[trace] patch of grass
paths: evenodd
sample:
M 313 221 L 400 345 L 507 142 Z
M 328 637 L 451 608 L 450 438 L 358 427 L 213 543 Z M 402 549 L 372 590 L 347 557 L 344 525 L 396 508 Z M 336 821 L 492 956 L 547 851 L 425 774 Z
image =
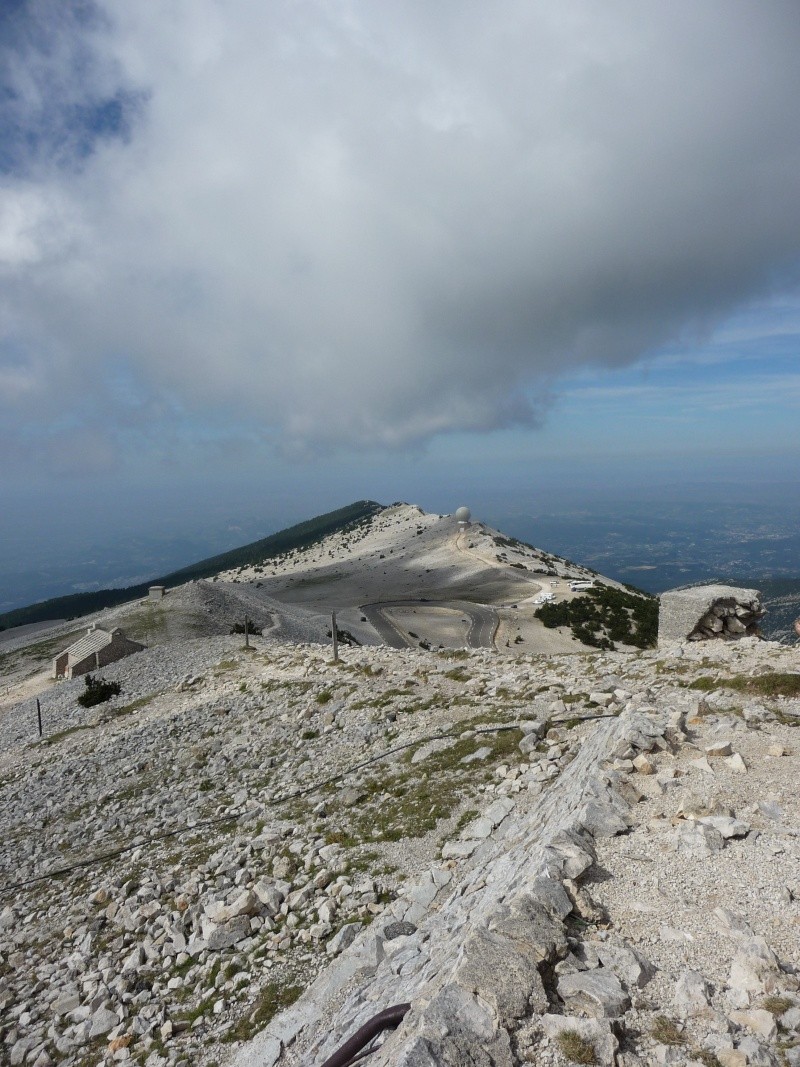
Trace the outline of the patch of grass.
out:
M 457 667 L 445 672 L 445 677 L 458 682 L 465 682 L 471 679 L 471 675 L 461 667 Z
M 219 662 L 214 669 L 217 672 L 221 673 L 235 669 L 238 665 L 236 661 L 227 659 L 224 659 Z
M 277 982 L 270 982 L 262 990 L 249 1014 L 238 1021 L 223 1037 L 223 1041 L 228 1042 L 248 1040 L 265 1027 L 280 1012 L 295 1002 L 303 991 L 303 987 L 295 984 L 284 984 Z
M 84 725 L 77 725 L 44 737 L 41 743 L 45 745 L 55 744 L 67 737 L 78 732 L 91 729 L 91 727 Z
M 800 697 L 800 673 L 788 673 L 772 672 L 753 676 L 721 677 L 700 676 L 688 685 L 690 689 L 708 692 L 718 689 L 728 689 L 748 694 L 769 697 Z
M 467 809 L 461 815 L 449 835 L 455 839 L 465 827 L 478 816 L 478 812 L 473 809 Z
M 794 1006 L 794 1001 L 785 996 L 775 995 L 771 995 L 764 998 L 761 1005 L 767 1011 L 776 1016 L 782 1015 L 787 1011 Z
M 181 1013 L 177 1016 L 177 1020 L 191 1025 L 199 1018 L 206 1015 L 213 1007 L 213 1005 L 218 996 L 217 991 L 200 1001 L 196 1006 Z
M 715 1054 L 707 1049 L 693 1048 L 691 1052 L 692 1059 L 699 1061 L 707 1067 L 723 1067 Z
M 126 632 L 129 636 L 137 640 L 145 640 L 166 632 L 166 613 L 163 607 L 150 604 L 146 604 L 126 616 L 125 626 Z
M 689 689 L 705 692 L 711 692 L 720 687 L 717 680 L 709 676 L 700 676 L 688 685 Z
M 308 729 L 301 732 L 300 737 L 303 740 L 311 740 L 315 739 L 319 736 L 319 732 L 312 729 Z
M 139 698 L 124 706 L 117 708 L 115 712 L 115 717 L 130 714 L 146 706 L 155 699 L 156 693 L 151 695 Z
M 333 695 L 331 691 L 326 689 L 327 690 L 323 690 L 317 694 L 315 699 L 317 704 L 324 705 L 331 701 Z
M 358 807 L 335 812 L 328 835 L 329 843 L 337 842 L 348 847 L 378 839 L 382 841 L 395 841 L 422 836 L 435 828 L 440 820 L 450 816 L 470 787 L 491 774 L 494 764 L 522 759 L 518 746 L 522 733 L 516 727 L 501 732 L 454 739 L 446 748 L 433 752 L 415 765 L 410 762 L 413 749 L 408 751 L 406 760 L 397 765 L 394 776 L 369 779 L 359 785 L 367 795 Z M 492 750 L 478 768 L 473 764 L 462 765 L 462 759 L 484 745 Z M 476 726 L 471 722 L 464 722 L 461 727 Z
M 574 1030 L 565 1030 L 557 1035 L 555 1041 L 562 1054 L 571 1062 L 579 1064 L 596 1064 L 597 1060 L 594 1045 Z
M 677 1025 L 674 1020 L 662 1015 L 658 1015 L 653 1021 L 651 1028 L 651 1036 L 657 1041 L 662 1044 L 671 1045 L 682 1045 L 686 1043 L 686 1038 Z

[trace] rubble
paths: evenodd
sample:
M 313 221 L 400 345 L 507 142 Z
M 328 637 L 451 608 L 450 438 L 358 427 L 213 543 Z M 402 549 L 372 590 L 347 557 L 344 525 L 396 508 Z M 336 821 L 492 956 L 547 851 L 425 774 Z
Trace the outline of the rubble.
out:
M 0 716 L 0 891 L 0 1062 L 26 1064 L 147 1063 L 150 1067 L 318 1064 L 371 1014 L 408 997 L 413 1011 L 369 1064 L 440 1062 L 479 1046 L 487 1062 L 565 1064 L 565 1032 L 589 1044 L 599 1063 L 691 1062 L 693 1052 L 741 1063 L 792 1061 L 800 1035 L 800 986 L 792 962 L 800 958 L 798 767 L 798 698 L 764 696 L 751 718 L 737 712 L 730 693 L 707 691 L 699 716 L 695 679 L 798 671 L 797 651 L 756 641 L 683 644 L 679 658 L 649 652 L 504 658 L 486 648 L 459 652 L 344 648 L 337 666 L 324 647 L 254 639 L 247 653 L 237 638 L 211 637 L 141 653 L 120 698 L 90 719 L 67 682 L 42 696 L 50 735 L 38 741 L 25 702 Z M 661 1017 L 673 1020 L 683 1044 L 665 1044 Z M 590 698 L 613 693 L 613 706 Z

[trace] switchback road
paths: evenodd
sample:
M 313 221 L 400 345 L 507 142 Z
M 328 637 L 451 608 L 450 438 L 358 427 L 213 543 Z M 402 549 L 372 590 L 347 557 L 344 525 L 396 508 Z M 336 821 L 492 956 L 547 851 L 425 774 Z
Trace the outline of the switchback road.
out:
M 469 619 L 469 626 L 466 637 L 466 642 L 469 647 L 494 647 L 493 638 L 498 622 L 496 612 L 490 607 L 462 601 L 425 601 L 412 599 L 362 605 L 361 610 L 387 645 L 397 648 L 416 647 L 419 642 L 409 637 L 384 613 L 394 608 L 420 607 L 433 609 L 440 608 L 448 609 L 460 613 Z M 421 617 L 420 628 L 425 627 Z

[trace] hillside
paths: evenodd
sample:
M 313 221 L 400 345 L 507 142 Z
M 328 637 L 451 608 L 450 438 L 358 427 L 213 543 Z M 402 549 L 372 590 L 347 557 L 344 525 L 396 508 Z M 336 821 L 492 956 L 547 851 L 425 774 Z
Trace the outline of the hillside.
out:
M 365 1061 L 372 1067 L 509 1067 L 579 1063 L 782 1067 L 800 1059 L 800 892 L 800 807 L 796 787 L 800 766 L 800 659 L 797 648 L 749 639 L 649 646 L 652 599 L 487 527 L 399 504 L 375 510 L 313 539 L 170 589 L 163 601 L 122 604 L 89 617 L 145 640 L 149 648 L 101 670 L 120 694 L 88 710 L 78 703 L 84 680 L 53 682 L 48 660 L 75 632 L 73 623 L 6 643 L 0 667 L 0 1062 L 81 1067 L 120 1062 L 157 1067 L 318 1067 L 357 1027 L 391 1004 L 412 1004 L 401 1026 Z M 229 630 L 246 614 L 262 632 L 249 641 Z M 332 610 L 343 638 L 336 663 L 329 646 Z
M 119 589 L 106 589 L 54 598 L 26 607 L 0 614 L 0 629 L 16 627 L 47 620 L 77 618 L 144 597 L 150 585 L 160 584 L 170 588 L 192 581 L 210 577 L 225 569 L 261 563 L 265 560 L 288 551 L 308 546 L 338 530 L 354 527 L 380 510 L 380 505 L 370 501 L 360 501 L 295 525 L 252 543 L 200 561 L 162 576 L 155 576 L 146 583 Z
M 387 507 L 365 503 L 324 516 L 191 569 L 211 575 L 171 587 L 163 600 L 154 602 L 143 596 L 90 614 L 81 625 L 71 621 L 49 627 L 35 638 L 11 630 L 0 636 L 0 665 L 15 679 L 48 668 L 49 660 L 87 625 L 120 626 L 131 637 L 149 646 L 202 636 L 226 635 L 247 616 L 252 624 L 277 639 L 318 642 L 329 639 L 331 612 L 337 611 L 337 628 L 360 645 L 386 643 L 395 647 L 495 647 L 538 652 L 570 651 L 575 645 L 646 645 L 653 642 L 657 617 L 657 601 L 619 585 L 569 561 L 511 539 L 477 522 L 464 529 L 451 516 L 431 515 L 410 504 Z M 574 593 L 569 584 L 575 579 L 595 582 L 593 589 Z M 229 563 L 234 555 L 238 566 L 212 574 L 212 563 Z M 544 610 L 556 607 L 566 613 L 554 619 Z
M 423 1040 L 433 1063 L 470 1063 L 457 1049 L 494 1048 L 490 1063 L 568 1063 L 558 1029 L 574 1029 L 599 1063 L 611 1063 L 618 1043 L 628 1064 L 680 1062 L 670 1050 L 738 1064 L 725 1050 L 772 1062 L 779 1018 L 783 1044 L 796 1040 L 800 999 L 791 961 L 800 958 L 796 723 L 800 722 L 796 650 L 752 641 L 628 653 L 505 657 L 488 650 L 343 649 L 337 665 L 327 649 L 256 638 L 249 653 L 234 636 L 179 641 L 141 653 L 104 670 L 123 690 L 111 703 L 87 711 L 75 704 L 82 682 L 64 682 L 41 695 L 46 739 L 37 743 L 35 709 L 25 700 L 0 715 L 0 830 L 4 843 L 0 884 L 0 1044 L 12 1063 L 100 1064 L 124 1050 L 140 1065 L 318 1065 L 359 1023 L 390 1003 L 410 1000 L 413 1013 L 374 1064 L 401 1063 L 400 1051 Z M 434 1017 L 447 1003 L 456 1014 L 443 1045 Z

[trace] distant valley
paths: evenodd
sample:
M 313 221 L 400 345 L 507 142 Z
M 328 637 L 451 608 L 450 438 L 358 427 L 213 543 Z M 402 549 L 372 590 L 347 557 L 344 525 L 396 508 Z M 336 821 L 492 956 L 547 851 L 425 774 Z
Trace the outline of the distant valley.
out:
M 490 525 L 549 552 L 571 559 L 618 581 L 657 594 L 669 588 L 701 582 L 722 581 L 761 589 L 768 609 L 763 632 L 772 639 L 790 639 L 792 622 L 800 613 L 800 518 L 794 505 L 756 504 L 747 505 L 652 502 L 605 505 L 594 501 L 584 509 L 505 514 L 496 510 L 484 516 Z M 69 563 L 71 557 L 52 559 L 29 571 L 14 571 L 13 560 L 5 559 L 6 574 L 0 573 L 0 599 L 7 607 L 6 615 L 0 615 L 0 625 L 11 626 L 43 618 L 76 616 L 144 593 L 149 582 L 166 580 L 170 584 L 208 576 L 228 565 L 251 547 L 231 548 L 231 540 L 259 527 L 253 519 L 238 533 L 229 529 L 222 533 L 154 542 L 133 535 L 110 546 L 93 544 L 84 561 Z M 48 612 L 21 613 L 9 610 L 68 595 Z M 102 590 L 119 590 L 134 586 L 132 594 L 103 595 Z M 202 559 L 204 549 L 221 553 L 208 559 Z M 269 536 L 252 544 L 265 545 L 272 542 Z M 330 514 L 345 514 L 346 508 Z

